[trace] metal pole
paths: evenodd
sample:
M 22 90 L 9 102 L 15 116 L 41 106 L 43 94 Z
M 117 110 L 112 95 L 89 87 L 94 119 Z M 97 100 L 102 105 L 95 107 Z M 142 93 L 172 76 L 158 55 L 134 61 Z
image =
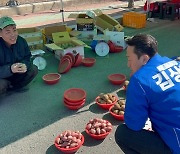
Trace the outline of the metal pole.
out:
M 62 14 L 62 21 L 64 25 L 64 12 L 63 5 L 63 1 L 61 0 L 61 7 L 60 11 Z

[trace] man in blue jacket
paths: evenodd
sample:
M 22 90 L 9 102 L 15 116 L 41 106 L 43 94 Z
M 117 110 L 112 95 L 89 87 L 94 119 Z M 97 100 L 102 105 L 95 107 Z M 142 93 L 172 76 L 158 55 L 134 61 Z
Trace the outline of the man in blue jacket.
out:
M 132 75 L 127 90 L 126 101 L 125 114 L 124 116 L 125 120 L 125 124 L 119 125 L 117 129 L 115 134 L 115 138 L 116 142 L 123 151 L 127 154 L 168 154 L 172 153 L 176 154 L 180 154 L 180 62 L 166 57 L 162 57 L 158 54 L 157 49 L 157 42 L 153 36 L 144 34 L 139 34 L 127 40 L 127 52 L 128 66 L 132 71 Z M 151 120 L 152 126 L 153 131 L 143 129 L 148 118 Z
M 16 25 L 12 18 L 5 16 L 0 18 L 0 94 L 2 94 L 9 90 L 15 90 L 20 89 L 30 83 L 34 78 L 37 75 L 38 71 L 37 67 L 33 65 L 30 63 L 31 53 L 27 43 L 25 39 L 19 36 L 16 27 Z

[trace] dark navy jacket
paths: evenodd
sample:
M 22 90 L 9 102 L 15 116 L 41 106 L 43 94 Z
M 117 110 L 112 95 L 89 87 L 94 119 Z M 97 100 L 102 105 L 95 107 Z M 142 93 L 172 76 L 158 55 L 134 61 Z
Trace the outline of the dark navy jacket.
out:
M 4 40 L 0 37 L 0 79 L 10 77 L 12 74 L 11 69 L 11 65 L 15 63 L 22 63 L 26 64 L 27 68 L 31 67 L 30 66 L 30 61 L 31 53 L 27 43 L 25 39 L 20 36 L 18 36 L 16 43 L 16 44 L 11 45 L 10 49 L 6 44 Z

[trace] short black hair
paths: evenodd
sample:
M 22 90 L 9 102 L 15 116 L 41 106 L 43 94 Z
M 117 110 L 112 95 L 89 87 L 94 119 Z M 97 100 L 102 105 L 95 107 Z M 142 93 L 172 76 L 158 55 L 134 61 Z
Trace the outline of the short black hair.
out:
M 158 51 L 157 52 L 158 48 L 158 44 L 157 41 L 153 36 L 146 34 L 138 34 L 132 37 L 133 38 L 128 38 L 126 41 L 127 45 L 132 46 L 134 46 L 134 52 L 138 57 L 139 59 L 143 54 L 147 54 L 150 58 L 154 56 Z

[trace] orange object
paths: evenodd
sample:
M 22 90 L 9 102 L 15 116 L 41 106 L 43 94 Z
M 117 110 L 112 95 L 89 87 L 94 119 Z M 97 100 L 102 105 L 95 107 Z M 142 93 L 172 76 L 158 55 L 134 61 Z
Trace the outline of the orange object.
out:
M 146 25 L 146 14 L 143 14 L 135 12 L 126 12 L 128 13 L 124 13 L 123 16 L 123 26 L 134 28 L 144 28 Z

